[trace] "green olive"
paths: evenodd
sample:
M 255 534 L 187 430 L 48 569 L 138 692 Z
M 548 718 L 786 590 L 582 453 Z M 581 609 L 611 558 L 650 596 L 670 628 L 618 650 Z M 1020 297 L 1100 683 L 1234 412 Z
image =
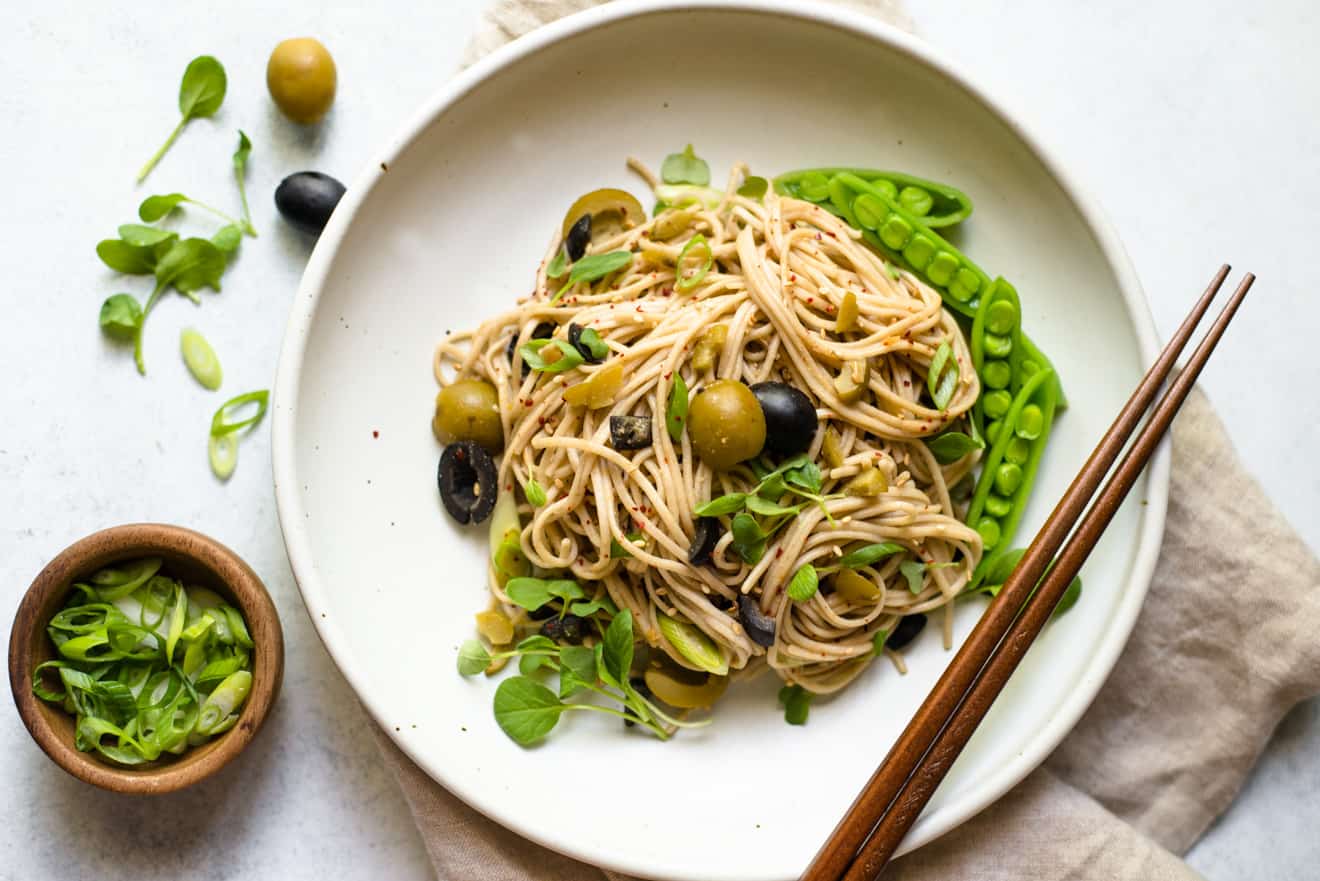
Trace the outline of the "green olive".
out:
M 625 190 L 606 188 L 592 191 L 577 199 L 564 216 L 561 233 L 567 237 L 571 228 L 584 215 L 591 215 L 591 242 L 599 241 L 646 222 L 646 215 L 637 199 Z
M 492 453 L 500 452 L 503 445 L 503 434 L 496 390 L 489 383 L 479 380 L 461 380 L 444 388 L 437 394 L 433 428 L 434 434 L 441 443 L 448 444 L 460 441 L 474 441 Z
M 319 121 L 330 108 L 336 94 L 337 76 L 334 61 L 326 48 L 317 40 L 305 37 L 285 40 L 278 44 L 272 52 L 267 67 L 267 85 L 273 100 L 284 115 L 294 122 L 307 124 Z
M 719 380 L 708 386 L 692 400 L 688 417 L 688 427 L 694 449 L 699 457 L 714 469 L 725 470 L 760 453 L 766 441 L 766 424 L 762 408 L 750 388 L 735 380 Z

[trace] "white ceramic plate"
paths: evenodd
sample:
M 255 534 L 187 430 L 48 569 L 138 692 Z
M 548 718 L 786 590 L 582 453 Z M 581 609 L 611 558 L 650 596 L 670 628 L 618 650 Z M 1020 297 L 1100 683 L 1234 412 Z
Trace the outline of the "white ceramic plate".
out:
M 485 528 L 459 529 L 444 515 L 434 483 L 439 449 L 430 433 L 433 346 L 446 330 L 473 325 L 528 291 L 545 242 L 576 195 L 602 185 L 644 190 L 623 168 L 628 153 L 657 162 L 691 140 L 720 176 L 739 157 L 764 176 L 814 164 L 896 168 L 957 184 L 977 206 L 954 239 L 981 265 L 1012 280 L 1021 292 L 1028 329 L 1060 368 L 1072 405 L 1059 422 L 1018 541 L 1029 538 L 1122 403 L 1154 351 L 1154 329 L 1134 274 L 1114 234 L 1052 156 L 1007 112 L 922 43 L 860 14 L 798 2 L 720 3 L 617 3 L 557 22 L 499 51 L 443 87 L 356 179 L 316 247 L 290 318 L 274 403 L 274 462 L 278 504 L 289 554 L 309 612 L 329 651 L 375 720 L 427 773 L 487 816 L 558 851 L 633 875 L 693 881 L 795 879 L 950 658 L 931 634 L 916 643 L 906 678 L 880 663 L 837 699 L 817 704 L 806 727 L 784 725 L 770 676 L 725 698 L 713 727 L 662 743 L 590 714 L 567 716 L 544 746 L 523 750 L 502 735 L 491 716 L 492 680 L 457 676 L 454 655 L 484 604 Z M 1161 535 L 1169 466 L 1161 454 L 1090 558 L 1082 602 L 1045 634 L 908 839 L 909 848 L 929 841 L 984 808 L 1037 765 L 1076 722 L 1120 653 L 1147 587 Z M 973 601 L 960 607 L 956 633 L 964 636 L 983 606 Z

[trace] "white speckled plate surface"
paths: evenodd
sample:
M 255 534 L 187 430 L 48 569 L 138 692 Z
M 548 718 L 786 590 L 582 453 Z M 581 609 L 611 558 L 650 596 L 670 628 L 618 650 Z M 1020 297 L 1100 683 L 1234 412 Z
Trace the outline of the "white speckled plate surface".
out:
M 1072 406 L 1058 423 L 1018 542 L 1037 527 L 1136 382 L 1156 343 L 1147 306 L 1122 248 L 1096 208 L 1020 121 L 918 41 L 859 14 L 800 2 L 714 3 L 616 3 L 558 22 L 506 47 L 442 87 L 353 183 L 315 250 L 290 317 L 274 399 L 274 457 L 277 498 L 289 554 L 308 609 L 329 651 L 374 718 L 425 771 L 482 812 L 526 836 L 584 860 L 645 877 L 691 881 L 795 879 L 950 658 L 934 637 L 916 642 L 906 678 L 879 663 L 842 696 L 817 704 L 806 727 L 785 726 L 768 676 L 724 699 L 713 727 L 662 743 L 592 714 L 574 714 L 539 749 L 521 749 L 501 734 L 491 715 L 492 681 L 457 677 L 454 651 L 472 632 L 472 614 L 484 606 L 485 528 L 459 529 L 443 513 L 434 482 L 439 449 L 428 428 L 435 393 L 430 354 L 445 330 L 472 325 L 527 292 L 546 241 L 573 197 L 601 185 L 643 189 L 623 168 L 628 153 L 652 161 L 692 140 L 719 175 L 737 158 L 764 176 L 812 164 L 886 167 L 950 182 L 970 193 L 976 210 L 953 239 L 989 272 L 1011 278 L 1022 296 L 1027 329 L 1061 370 Z M 909 847 L 929 841 L 988 805 L 1041 761 L 1081 715 L 1121 651 L 1148 585 L 1162 529 L 1169 464 L 1162 453 L 1087 563 L 1085 594 L 1075 610 L 1050 627 L 911 834 Z M 958 610 L 957 635 L 968 632 L 981 606 L 969 601 Z

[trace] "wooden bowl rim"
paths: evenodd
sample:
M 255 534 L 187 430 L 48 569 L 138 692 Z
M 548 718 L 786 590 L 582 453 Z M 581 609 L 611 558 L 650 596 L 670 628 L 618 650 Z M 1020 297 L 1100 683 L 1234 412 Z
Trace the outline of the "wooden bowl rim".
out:
M 176 791 L 211 776 L 248 746 L 266 719 L 282 683 L 284 644 L 278 613 L 261 579 L 239 556 L 221 542 L 193 530 L 168 524 L 136 523 L 102 529 L 71 544 L 42 569 L 25 594 L 16 612 L 8 649 L 10 685 L 18 712 L 33 739 L 52 760 L 76 778 L 110 791 L 134 794 L 161 794 Z M 226 733 L 167 762 L 140 768 L 118 768 L 75 748 L 71 740 L 54 729 L 45 713 L 64 711 L 41 702 L 31 691 L 31 672 L 50 617 L 62 602 L 73 581 L 113 562 L 153 555 L 185 560 L 207 571 L 213 578 L 212 586 L 233 600 L 246 619 L 253 642 L 253 685 L 237 724 Z

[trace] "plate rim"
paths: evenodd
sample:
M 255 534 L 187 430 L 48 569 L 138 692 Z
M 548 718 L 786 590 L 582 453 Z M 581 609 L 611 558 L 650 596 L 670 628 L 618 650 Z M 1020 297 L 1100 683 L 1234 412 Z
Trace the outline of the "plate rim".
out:
M 352 652 L 335 618 L 318 615 L 325 592 L 314 563 L 297 485 L 295 433 L 297 395 L 310 329 L 330 267 L 353 218 L 390 163 L 448 109 L 494 74 L 564 39 L 617 21 L 651 14 L 693 10 L 747 12 L 825 26 L 884 45 L 939 74 L 975 98 L 1005 125 L 1045 168 L 1080 215 L 1114 274 L 1132 324 L 1143 366 L 1153 363 L 1159 343 L 1151 309 L 1127 252 L 1102 209 L 1018 105 L 973 79 L 938 49 L 871 14 L 835 4 L 805 0 L 616 0 L 550 22 L 494 50 L 440 85 L 368 160 L 353 182 L 314 247 L 291 305 L 280 352 L 272 400 L 272 470 L 278 519 L 294 579 L 314 628 L 329 656 L 375 724 L 426 775 L 486 817 L 530 841 L 589 864 L 642 877 L 703 881 L 695 875 L 654 875 L 649 866 L 581 851 L 565 842 L 538 837 L 518 825 L 517 818 L 500 808 L 499 799 L 451 785 L 442 769 L 423 761 L 390 726 L 354 666 Z M 908 853 L 957 827 L 988 807 L 1038 767 L 1078 722 L 1110 674 L 1128 640 L 1150 586 L 1162 544 L 1170 473 L 1170 444 L 1166 438 L 1151 460 L 1142 483 L 1146 500 L 1124 590 L 1098 648 L 1082 672 L 1077 685 L 1027 747 L 993 773 L 983 777 L 964 803 L 918 820 L 897 853 Z

